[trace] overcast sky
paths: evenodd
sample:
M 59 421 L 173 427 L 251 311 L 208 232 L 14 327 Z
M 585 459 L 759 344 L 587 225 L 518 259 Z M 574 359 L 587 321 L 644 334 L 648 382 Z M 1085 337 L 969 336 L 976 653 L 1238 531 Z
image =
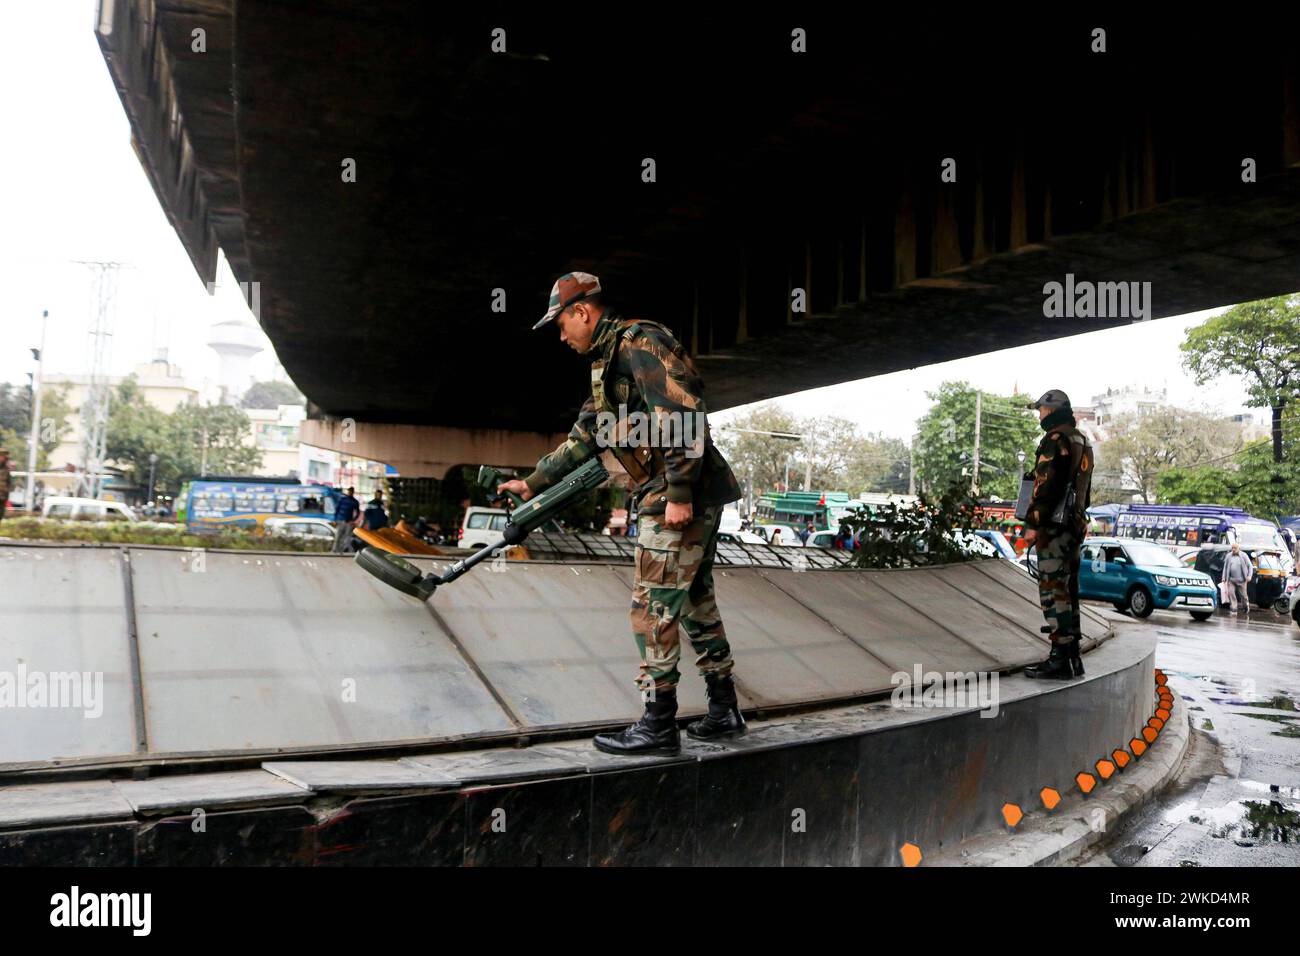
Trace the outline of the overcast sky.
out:
M 223 261 L 218 295 L 209 298 L 162 210 L 130 145 L 130 127 L 94 38 L 94 0 L 45 0 L 35 4 L 7 4 L 0 39 L 0 89 L 5 90 L 5 129 L 13 135 L 3 153 L 0 200 L 5 229 L 0 230 L 0 380 L 22 384 L 33 367 L 28 347 L 38 345 L 41 310 L 49 309 L 45 373 L 86 373 L 89 369 L 90 273 L 76 259 L 124 262 L 114 316 L 109 372 L 122 375 L 164 347 L 195 387 L 217 376 L 217 356 L 205 345 L 211 324 L 230 317 L 252 320 Z M 1186 330 L 1212 313 L 1201 313 L 1122 327 L 800 393 L 780 400 L 798 415 L 837 414 L 856 420 L 863 429 L 907 439 L 929 404 L 924 394 L 948 379 L 966 380 L 990 392 L 1009 393 L 1014 385 L 1030 394 L 1061 387 L 1080 405 L 1110 386 L 1134 384 L 1168 388 L 1170 400 L 1231 413 L 1240 411 L 1245 392 L 1239 380 L 1227 380 L 1199 389 L 1181 369 L 1178 347 Z M 276 363 L 269 349 L 252 360 L 256 378 L 271 378 Z M 711 417 L 718 425 L 735 416 L 735 409 Z
M 6 3 L 0 37 L 0 87 L 4 92 L 6 138 L 0 192 L 4 228 L 0 230 L 0 314 L 5 334 L 0 341 L 0 380 L 25 384 L 33 365 L 28 348 L 39 344 L 41 310 L 49 309 L 45 373 L 89 372 L 90 271 L 76 260 L 124 262 L 114 314 L 110 374 L 124 374 L 165 346 L 193 386 L 217 375 L 217 358 L 205 344 L 211 324 L 231 317 L 252 320 L 227 267 L 219 278 L 218 294 L 210 298 L 168 221 L 130 145 L 130 127 L 94 36 L 94 0 L 45 0 L 35 4 Z M 276 363 L 269 349 L 254 358 L 253 372 L 259 379 L 271 376 Z
M 1232 414 L 1247 410 L 1262 421 L 1264 412 L 1243 407 L 1245 385 L 1235 376 L 1200 387 L 1182 370 L 1179 346 L 1188 330 L 1216 312 L 1206 311 L 1073 336 L 799 393 L 778 399 L 780 404 L 801 416 L 833 414 L 854 420 L 865 430 L 909 440 L 916 421 L 932 405 L 925 395 L 947 380 L 966 381 L 988 392 L 1011 395 L 1013 388 L 1036 397 L 1051 388 L 1064 390 L 1076 405 L 1085 405 L 1108 388 L 1134 385 L 1167 390 L 1168 399 L 1175 404 Z M 723 424 L 757 404 L 709 416 L 712 423 Z

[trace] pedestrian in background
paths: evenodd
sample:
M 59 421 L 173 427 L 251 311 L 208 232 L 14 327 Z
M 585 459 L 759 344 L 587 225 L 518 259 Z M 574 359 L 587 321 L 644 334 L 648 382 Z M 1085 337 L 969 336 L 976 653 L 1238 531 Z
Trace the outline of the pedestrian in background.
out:
M 384 506 L 381 492 L 376 491 L 375 496 L 369 503 L 364 513 L 365 528 L 370 531 L 376 531 L 388 527 L 389 522 Z
M 1234 542 L 1231 547 L 1231 552 L 1225 560 L 1221 581 L 1228 585 L 1228 595 L 1231 611 L 1235 614 L 1238 610 L 1238 601 L 1240 601 L 1242 609 L 1249 614 L 1248 584 L 1253 575 L 1254 568 L 1249 557 L 1241 551 L 1239 543 Z
M 332 549 L 334 553 L 347 553 L 351 542 L 353 532 L 360 515 L 360 506 L 358 501 L 354 496 L 354 487 L 348 487 L 345 495 L 339 498 L 336 504 L 334 520 L 335 526 L 335 541 Z

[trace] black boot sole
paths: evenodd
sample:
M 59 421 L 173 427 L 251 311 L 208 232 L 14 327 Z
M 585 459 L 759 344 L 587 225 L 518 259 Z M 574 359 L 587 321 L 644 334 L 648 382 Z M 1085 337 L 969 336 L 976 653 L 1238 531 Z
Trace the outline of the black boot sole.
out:
M 694 731 L 690 725 L 686 729 L 687 735 L 695 740 L 706 741 L 744 736 L 747 732 L 748 728 L 745 726 L 715 733 L 701 734 Z
M 593 745 L 601 752 L 616 756 L 628 756 L 661 755 L 668 756 L 680 754 L 680 743 L 670 745 L 666 744 L 632 749 L 613 747 L 603 744 L 599 739 L 593 738 Z

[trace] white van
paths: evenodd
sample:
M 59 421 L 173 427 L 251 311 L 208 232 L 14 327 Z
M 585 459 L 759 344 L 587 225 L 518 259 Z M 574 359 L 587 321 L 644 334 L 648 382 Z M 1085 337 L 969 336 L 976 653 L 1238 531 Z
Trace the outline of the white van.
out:
M 42 503 L 42 518 L 129 521 L 133 522 L 139 520 L 131 508 L 120 502 L 99 499 L 59 496 L 47 496 Z
M 312 517 L 300 517 L 278 516 L 265 519 L 262 526 L 265 534 L 333 542 L 336 531 L 332 523 L 324 519 Z
M 740 532 L 742 521 L 738 508 L 724 508 L 721 517 L 719 531 L 725 533 L 729 533 Z
M 501 540 L 510 513 L 503 509 L 473 506 L 467 510 L 458 533 L 458 547 L 478 549 Z

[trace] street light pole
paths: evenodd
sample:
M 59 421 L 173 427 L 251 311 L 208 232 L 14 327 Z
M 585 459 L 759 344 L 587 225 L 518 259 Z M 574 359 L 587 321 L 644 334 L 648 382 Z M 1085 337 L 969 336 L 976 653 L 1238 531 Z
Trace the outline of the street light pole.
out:
M 158 457 L 157 453 L 151 453 L 149 457 L 150 467 L 150 471 L 147 502 L 152 505 L 154 496 L 155 474 L 155 470 Z
M 42 317 L 40 348 L 32 350 L 37 363 L 36 373 L 33 382 L 31 432 L 29 438 L 29 450 L 24 502 L 25 507 L 29 512 L 34 510 L 34 479 L 37 462 L 37 456 L 40 427 L 41 387 L 44 347 L 48 314 L 48 310 L 43 310 Z

